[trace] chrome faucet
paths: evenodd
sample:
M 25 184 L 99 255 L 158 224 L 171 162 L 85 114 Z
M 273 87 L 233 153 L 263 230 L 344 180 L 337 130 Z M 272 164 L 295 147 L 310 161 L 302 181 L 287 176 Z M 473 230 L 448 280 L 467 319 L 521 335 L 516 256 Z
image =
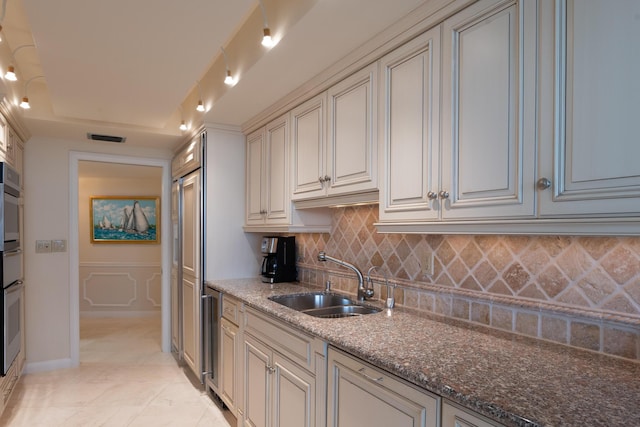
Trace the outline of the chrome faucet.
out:
M 318 252 L 318 260 L 322 262 L 331 261 L 337 264 L 350 269 L 356 273 L 358 279 L 357 300 L 362 301 L 373 296 L 373 289 L 365 289 L 364 284 L 364 279 L 362 274 L 358 268 L 351 264 L 345 261 L 334 258 L 328 255 L 324 251 Z

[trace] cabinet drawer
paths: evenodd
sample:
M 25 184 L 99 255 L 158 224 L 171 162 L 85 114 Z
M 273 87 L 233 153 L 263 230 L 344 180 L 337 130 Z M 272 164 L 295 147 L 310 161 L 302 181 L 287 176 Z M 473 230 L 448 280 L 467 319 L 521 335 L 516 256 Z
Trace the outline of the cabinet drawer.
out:
M 237 326 L 239 325 L 239 308 L 240 302 L 226 295 L 222 295 L 222 317 L 226 319 L 231 322 Z
M 18 379 L 17 365 L 18 363 L 16 360 L 10 367 L 8 371 L 5 376 L 0 383 L 0 391 L 2 394 L 2 401 L 5 406 L 11 396 L 14 387 Z
M 296 363 L 312 372 L 315 372 L 313 354 L 315 345 L 323 345 L 312 336 L 290 327 L 281 322 L 248 308 L 245 313 L 245 331 L 252 334 L 257 338 L 267 343 L 276 350 Z

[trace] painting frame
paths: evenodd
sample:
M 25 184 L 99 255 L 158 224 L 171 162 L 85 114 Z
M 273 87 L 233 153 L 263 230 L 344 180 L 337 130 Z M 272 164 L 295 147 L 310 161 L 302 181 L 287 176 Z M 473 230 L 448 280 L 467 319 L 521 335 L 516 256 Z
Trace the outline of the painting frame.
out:
M 89 201 L 90 231 L 90 243 L 149 244 L 160 244 L 160 197 L 154 196 L 90 196 Z

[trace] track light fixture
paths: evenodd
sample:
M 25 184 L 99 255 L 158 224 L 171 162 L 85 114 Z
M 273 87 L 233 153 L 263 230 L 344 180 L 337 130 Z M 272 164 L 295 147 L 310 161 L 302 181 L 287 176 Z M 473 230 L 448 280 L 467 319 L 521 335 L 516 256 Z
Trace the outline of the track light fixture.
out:
M 222 51 L 225 64 L 226 72 L 224 83 L 228 85 L 233 86 L 236 82 L 236 81 L 232 75 L 228 65 L 228 61 L 226 53 L 223 47 L 221 47 L 221 51 Z
M 266 47 L 269 48 L 273 47 L 276 43 L 271 36 L 270 30 L 267 19 L 266 12 L 264 5 L 263 0 L 259 0 L 260 5 L 263 17 L 263 36 L 261 44 Z
M 15 72 L 15 69 L 13 65 L 9 65 L 7 69 L 7 71 L 4 77 L 8 80 L 12 81 L 16 81 L 17 80 L 17 76 Z M 18 47 L 14 50 L 12 51 L 11 56 L 14 62 L 15 62 L 15 54 L 20 50 L 27 47 L 34 47 L 35 49 L 35 45 L 31 44 L 29 45 L 22 45 Z
M 199 112 L 204 112 L 205 110 L 205 108 L 202 99 L 202 95 L 199 81 L 197 81 L 197 83 L 199 98 L 198 105 L 197 103 L 196 110 Z
M 181 117 L 181 121 L 179 126 L 179 130 L 182 131 L 187 131 L 189 128 L 184 119 L 184 115 L 182 106 L 179 106 L 180 113 Z
M 44 76 L 43 75 L 39 75 L 31 78 L 25 83 L 24 92 L 24 97 L 23 97 L 19 106 L 24 109 L 30 109 L 30 105 L 28 95 L 28 88 L 30 83 L 34 80 L 40 78 L 44 78 Z
M 5 74 L 4 78 L 10 81 L 16 81 L 17 79 L 17 77 L 15 73 L 15 69 L 14 66 L 10 65 L 9 67 L 8 65 L 7 71 Z

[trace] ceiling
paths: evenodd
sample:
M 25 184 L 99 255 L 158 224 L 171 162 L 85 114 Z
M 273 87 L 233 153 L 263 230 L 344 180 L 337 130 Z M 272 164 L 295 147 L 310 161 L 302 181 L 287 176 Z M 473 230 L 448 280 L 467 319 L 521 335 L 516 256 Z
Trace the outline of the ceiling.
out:
M 85 140 L 87 132 L 126 136 L 126 144 L 173 149 L 189 134 L 178 131 L 180 120 L 186 120 L 193 128 L 204 122 L 240 126 L 411 11 L 426 0 L 264 0 L 269 26 L 280 41 L 271 51 L 259 45 L 263 19 L 259 3 L 254 0 L 108 0 L 3 0 L 7 12 L 2 21 L 4 42 L 0 46 L 0 64 L 3 74 L 9 64 L 16 66 L 19 82 L 0 81 L 0 89 L 14 105 L 27 92 L 32 108 L 28 110 L 15 109 L 32 135 Z M 223 86 L 224 68 L 221 45 L 227 52 L 229 66 L 240 80 L 234 87 Z M 205 113 L 194 112 L 193 99 L 203 99 L 208 109 Z

